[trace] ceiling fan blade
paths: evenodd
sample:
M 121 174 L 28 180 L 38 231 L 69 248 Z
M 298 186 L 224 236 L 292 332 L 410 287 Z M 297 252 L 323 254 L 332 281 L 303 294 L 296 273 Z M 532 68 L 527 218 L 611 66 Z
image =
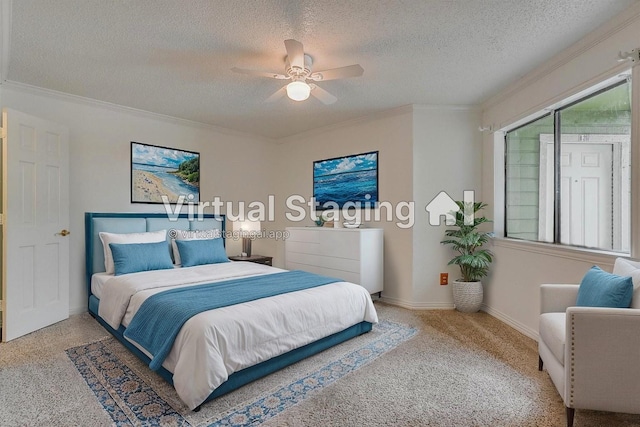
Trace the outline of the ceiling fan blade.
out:
M 267 103 L 271 103 L 276 101 L 282 98 L 286 93 L 286 85 L 278 90 L 263 102 Z
M 271 78 L 283 80 L 290 77 L 280 74 L 267 72 L 255 70 L 236 68 L 238 67 L 233 67 L 231 70 L 237 73 L 253 76 L 258 76 Z
M 288 57 L 289 63 L 293 68 L 299 68 L 300 70 L 304 70 L 304 53 L 303 44 L 293 39 L 288 39 L 284 41 Z
M 311 85 L 311 91 L 310 93 L 326 105 L 332 104 L 338 101 L 336 97 L 325 90 L 321 88 L 316 85 Z
M 343 78 L 356 77 L 363 75 L 364 69 L 358 64 L 342 67 L 316 72 L 312 73 L 308 78 L 315 81 L 323 81 L 339 79 Z

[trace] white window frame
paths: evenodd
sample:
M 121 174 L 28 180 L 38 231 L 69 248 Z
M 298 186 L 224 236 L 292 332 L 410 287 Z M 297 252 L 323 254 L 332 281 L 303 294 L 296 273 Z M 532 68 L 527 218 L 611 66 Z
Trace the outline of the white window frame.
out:
M 551 238 L 549 242 L 515 238 L 507 235 L 506 167 L 506 136 L 510 132 L 542 118 L 550 113 L 560 110 L 571 104 L 577 103 L 605 89 L 613 87 L 624 80 L 630 83 L 634 77 L 636 82 L 640 82 L 639 67 L 635 67 L 594 84 L 552 104 L 536 112 L 530 113 L 509 124 L 503 124 L 493 134 L 493 158 L 494 166 L 501 163 L 503 167 L 494 169 L 494 204 L 504 208 L 495 210 L 494 217 L 496 222 L 494 243 L 499 246 L 510 247 L 514 245 L 524 250 L 524 245 L 530 247 L 531 252 L 544 254 L 549 253 L 554 254 L 558 251 L 563 251 L 569 254 L 576 254 L 577 259 L 582 259 L 589 253 L 596 257 L 627 256 L 640 258 L 640 185 L 628 184 L 630 195 L 630 207 L 624 210 L 630 230 L 627 234 L 629 242 L 628 246 L 629 250 L 624 252 L 563 244 Z M 637 111 L 640 102 L 633 102 L 640 97 L 640 83 L 635 85 L 631 84 L 631 136 L 627 136 L 631 149 L 631 160 L 628 164 L 635 163 L 640 164 L 640 149 L 635 149 L 638 143 L 640 132 L 640 121 L 633 112 L 634 106 Z M 631 166 L 627 172 L 631 177 L 631 181 L 639 179 L 638 172 Z

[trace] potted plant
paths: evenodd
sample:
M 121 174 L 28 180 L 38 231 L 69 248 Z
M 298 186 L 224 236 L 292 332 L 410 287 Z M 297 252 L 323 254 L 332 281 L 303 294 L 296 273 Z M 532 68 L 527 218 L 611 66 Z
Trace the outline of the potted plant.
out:
M 490 264 L 493 259 L 493 254 L 488 250 L 483 248 L 484 244 L 488 242 L 491 233 L 479 231 L 477 226 L 490 221 L 485 217 L 476 214 L 487 205 L 481 202 L 470 202 L 466 204 L 467 213 L 465 210 L 465 203 L 461 201 L 455 201 L 459 208 L 455 215 L 455 227 L 445 231 L 445 235 L 449 239 L 442 240 L 441 244 L 450 245 L 457 254 L 447 265 L 458 265 L 461 273 L 461 278 L 452 282 L 454 306 L 457 310 L 463 312 L 478 312 L 483 300 L 483 289 L 481 279 L 488 274 Z M 474 212 L 471 218 L 470 212 Z

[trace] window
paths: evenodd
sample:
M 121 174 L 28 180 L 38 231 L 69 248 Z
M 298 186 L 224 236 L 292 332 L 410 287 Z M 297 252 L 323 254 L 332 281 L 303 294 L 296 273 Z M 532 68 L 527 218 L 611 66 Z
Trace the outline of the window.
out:
M 548 111 L 533 121 L 507 132 L 505 136 L 505 166 L 506 236 L 516 238 L 626 253 L 630 252 L 630 137 L 631 121 L 630 82 L 623 81 L 566 105 Z

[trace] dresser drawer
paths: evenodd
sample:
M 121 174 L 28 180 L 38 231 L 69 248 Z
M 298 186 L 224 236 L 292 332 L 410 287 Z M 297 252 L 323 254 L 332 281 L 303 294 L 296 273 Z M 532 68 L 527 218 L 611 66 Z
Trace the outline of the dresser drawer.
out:
M 285 242 L 285 268 L 292 270 L 300 270 L 333 277 L 360 285 L 372 293 L 378 293 L 383 291 L 383 229 L 338 229 L 323 227 L 290 227 L 286 229 L 289 234 Z
M 339 271 L 358 273 L 360 270 L 360 262 L 357 260 L 342 258 L 329 257 L 320 255 L 291 252 L 287 252 L 286 255 L 287 262 L 291 261 L 298 264 L 319 266 L 317 267 L 328 268 Z
M 289 270 L 299 270 L 317 274 L 321 274 L 320 273 L 321 268 L 317 266 L 297 263 L 289 260 L 287 260 L 286 265 L 286 269 Z
M 307 254 L 320 254 L 320 244 L 316 243 L 308 242 L 296 241 L 286 240 L 285 245 L 286 251 L 287 253 L 292 252 Z
M 344 231 L 339 230 L 332 233 L 325 233 L 320 242 L 320 254 L 340 258 L 347 258 L 356 260 L 360 260 L 360 234 L 356 232 Z
M 320 267 L 318 274 L 324 275 L 341 279 L 344 281 L 354 283 L 360 285 L 361 279 L 360 275 L 357 273 L 338 270 L 328 268 L 324 268 Z
M 357 273 L 349 272 L 316 266 L 314 265 L 302 264 L 290 261 L 287 261 L 286 268 L 290 270 L 299 270 L 308 272 L 327 276 L 336 278 L 344 281 L 353 283 L 360 284 L 360 275 Z

